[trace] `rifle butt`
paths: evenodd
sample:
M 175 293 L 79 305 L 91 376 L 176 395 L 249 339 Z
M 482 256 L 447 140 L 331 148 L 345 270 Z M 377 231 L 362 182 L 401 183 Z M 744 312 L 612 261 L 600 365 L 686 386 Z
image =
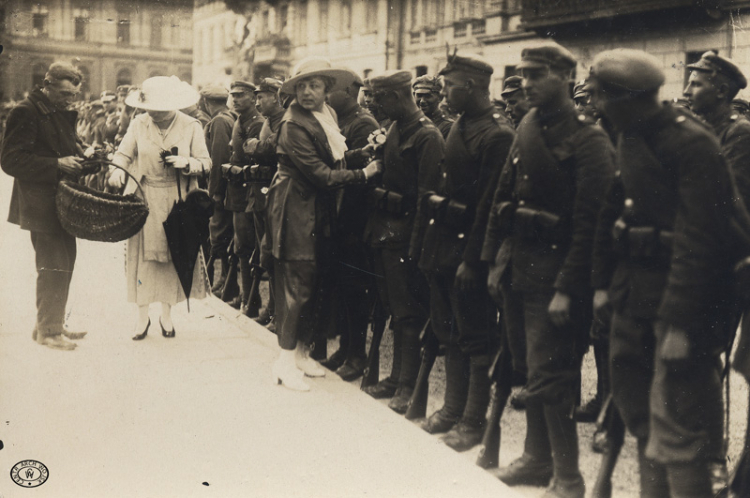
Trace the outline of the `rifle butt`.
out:
M 419 371 L 414 390 L 408 404 L 408 407 L 404 417 L 408 420 L 412 420 L 425 417 L 427 405 L 429 389 L 429 376 L 434 365 L 436 357 L 436 351 L 426 348 L 422 351 L 422 360 Z
M 476 463 L 480 467 L 486 469 L 499 467 L 499 456 L 501 440 L 501 431 L 500 422 L 511 391 L 510 385 L 502 386 L 496 383 L 494 387 L 490 414 L 480 447 L 480 451 Z
M 222 301 L 229 302 L 239 295 L 238 272 L 238 265 L 235 259 L 230 265 L 221 295 Z
M 377 384 L 379 380 L 379 370 L 380 356 L 379 351 L 387 320 L 378 318 L 373 321 L 372 329 L 373 333 L 366 364 L 360 387 L 362 389 Z

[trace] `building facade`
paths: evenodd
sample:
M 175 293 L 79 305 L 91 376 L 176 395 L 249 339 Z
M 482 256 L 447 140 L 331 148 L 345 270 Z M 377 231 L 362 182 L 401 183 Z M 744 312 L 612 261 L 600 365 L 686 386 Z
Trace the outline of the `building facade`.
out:
M 0 39 L 4 49 L 0 62 L 0 78 L 2 99 L 18 98 L 42 82 L 47 68 L 54 61 L 68 61 L 79 67 L 84 74 L 83 97 L 96 96 L 104 89 L 113 90 L 120 84 L 139 84 L 148 77 L 160 75 L 175 75 L 189 82 L 192 78 L 193 41 L 192 26 L 192 0 L 23 0 L 6 0 L 0 3 Z

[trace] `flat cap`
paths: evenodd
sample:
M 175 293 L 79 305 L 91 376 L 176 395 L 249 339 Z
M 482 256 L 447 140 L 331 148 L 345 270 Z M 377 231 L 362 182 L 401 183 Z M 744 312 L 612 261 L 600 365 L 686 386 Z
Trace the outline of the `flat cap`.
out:
M 446 65 L 438 74 L 438 76 L 444 75 L 457 71 L 478 74 L 485 76 L 491 76 L 494 71 L 493 67 L 482 57 L 476 54 L 458 55 L 454 52 L 452 56 L 448 55 L 448 61 Z
M 412 77 L 410 72 L 405 70 L 390 70 L 368 79 L 369 85 L 373 92 L 378 91 L 386 91 L 404 88 L 410 88 Z
M 440 81 L 436 77 L 429 75 L 424 75 L 415 79 L 413 83 L 412 82 L 412 87 L 415 93 L 419 91 L 428 91 L 434 93 L 439 93 L 442 88 Z
M 254 91 L 254 93 L 269 92 L 267 93 L 277 94 L 284 82 L 274 78 L 264 78 L 257 87 Z
M 222 85 L 218 84 L 209 84 L 201 89 L 200 94 L 204 97 L 210 99 L 222 99 L 226 100 L 229 94 L 228 90 Z
M 101 92 L 100 96 L 100 100 L 103 102 L 110 102 L 117 99 L 115 92 L 107 90 Z
M 256 90 L 256 86 L 252 83 L 248 81 L 241 80 L 237 80 L 230 83 L 230 94 L 235 93 L 240 93 L 248 91 L 254 92 Z
M 665 75 L 658 60 L 648 53 L 638 50 L 620 48 L 602 52 L 595 57 L 590 70 L 590 76 L 603 83 L 633 92 L 644 92 L 657 89 L 665 82 Z
M 514 93 L 522 89 L 522 84 L 523 78 L 519 76 L 514 75 L 509 77 L 504 80 L 503 87 L 501 94 L 502 97 L 505 97 Z
M 522 60 L 517 66 L 517 69 L 528 69 L 549 67 L 563 69 L 572 69 L 576 67 L 577 62 L 574 56 L 566 49 L 558 45 L 548 44 L 523 49 L 521 54 Z
M 725 58 L 719 55 L 714 51 L 706 51 L 696 63 L 688 65 L 687 68 L 695 70 L 714 73 L 723 75 L 735 82 L 740 89 L 747 88 L 747 82 L 746 78 L 738 66 L 734 64 L 731 60 Z
M 588 97 L 589 93 L 587 86 L 587 80 L 583 79 L 585 80 L 581 80 L 574 85 L 573 92 L 573 98 L 576 99 L 582 97 Z

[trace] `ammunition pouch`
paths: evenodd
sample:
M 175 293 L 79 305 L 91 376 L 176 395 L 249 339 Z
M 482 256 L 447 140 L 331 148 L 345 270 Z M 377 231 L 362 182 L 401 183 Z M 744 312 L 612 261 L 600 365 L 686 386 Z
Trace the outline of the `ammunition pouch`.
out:
M 245 182 L 256 184 L 270 184 L 278 169 L 276 165 L 271 166 L 265 165 L 259 165 L 249 165 L 242 168 Z
M 376 209 L 394 215 L 403 215 L 409 212 L 409 210 L 413 208 L 413 203 L 408 202 L 408 198 L 397 192 L 377 187 L 370 191 L 370 199 Z
M 462 231 L 468 229 L 469 218 L 468 207 L 467 205 L 436 194 L 428 195 L 423 198 L 423 208 L 426 215 L 428 217 L 436 223 L 444 226 L 456 231 Z
M 570 235 L 567 225 L 560 216 L 546 211 L 525 207 L 516 207 L 512 222 L 514 232 L 526 239 L 537 240 L 548 243 L 561 243 L 567 241 Z
M 631 227 L 621 218 L 616 221 L 612 230 L 614 250 L 619 256 L 636 261 L 663 261 L 668 262 L 671 256 L 673 237 L 673 232 L 661 230 L 655 227 L 645 226 Z
M 221 165 L 222 177 L 234 184 L 245 184 L 245 179 L 243 169 L 243 167 L 226 163 Z

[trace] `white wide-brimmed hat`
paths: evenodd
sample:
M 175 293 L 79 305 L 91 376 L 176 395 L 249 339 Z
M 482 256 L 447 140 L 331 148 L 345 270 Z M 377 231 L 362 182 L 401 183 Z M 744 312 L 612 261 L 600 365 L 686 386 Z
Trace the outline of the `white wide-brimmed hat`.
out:
M 131 107 L 147 110 L 158 111 L 168 111 L 184 109 L 194 105 L 199 101 L 200 95 L 192 86 L 175 76 L 158 76 L 147 79 L 143 82 L 141 89 L 131 92 L 124 102 Z
M 294 95 L 296 84 L 303 79 L 316 76 L 325 76 L 333 79 L 335 83 L 333 87 L 329 91 L 342 90 L 353 83 L 357 77 L 356 73 L 343 68 L 335 68 L 327 58 L 316 56 L 312 56 L 302 60 L 294 67 L 291 77 L 284 82 L 281 88 L 281 92 L 287 94 Z

